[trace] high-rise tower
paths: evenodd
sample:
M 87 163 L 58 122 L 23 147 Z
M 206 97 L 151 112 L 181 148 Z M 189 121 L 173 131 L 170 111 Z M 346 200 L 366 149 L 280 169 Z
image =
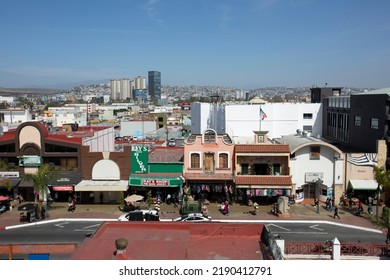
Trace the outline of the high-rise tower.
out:
M 148 89 L 150 97 L 152 101 L 156 101 L 160 99 L 161 99 L 161 73 L 158 71 L 149 71 L 148 74 Z

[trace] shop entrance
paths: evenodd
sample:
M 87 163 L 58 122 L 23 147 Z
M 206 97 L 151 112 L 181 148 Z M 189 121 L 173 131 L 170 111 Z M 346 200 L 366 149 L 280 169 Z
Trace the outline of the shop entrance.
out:
M 305 184 L 307 185 L 303 185 L 304 197 L 306 199 L 314 199 L 315 197 L 315 184 Z

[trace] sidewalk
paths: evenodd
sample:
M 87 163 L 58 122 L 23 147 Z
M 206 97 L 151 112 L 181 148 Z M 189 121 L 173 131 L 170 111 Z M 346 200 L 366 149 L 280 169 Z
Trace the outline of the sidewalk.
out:
M 319 214 L 317 209 L 310 204 L 295 204 L 290 206 L 289 213 L 284 217 L 279 217 L 270 213 L 271 205 L 260 205 L 258 211 L 255 215 L 251 212 L 254 208 L 244 205 L 234 204 L 230 206 L 230 211 L 228 216 L 223 215 L 218 209 L 219 205 L 215 203 L 211 203 L 208 207 L 208 213 L 213 220 L 246 220 L 250 221 L 257 220 L 264 220 L 268 221 L 275 220 L 281 221 L 285 220 L 328 221 L 343 224 L 371 229 L 381 230 L 382 229 L 369 221 L 365 214 L 361 217 L 355 216 L 347 209 L 340 207 L 339 212 L 340 219 L 333 219 L 333 211 L 328 211 L 321 205 Z M 46 220 L 63 219 L 90 219 L 115 220 L 124 213 L 120 211 L 117 204 L 77 204 L 75 212 L 67 212 L 67 203 L 53 203 L 47 212 Z M 4 230 L 11 226 L 23 224 L 30 225 L 26 222 L 20 222 L 20 211 L 13 209 L 0 215 L 0 230 Z M 160 219 L 166 219 L 170 220 L 180 216 L 179 209 L 172 205 L 162 204 L 160 207 Z M 147 209 L 146 203 L 139 203 L 140 209 Z

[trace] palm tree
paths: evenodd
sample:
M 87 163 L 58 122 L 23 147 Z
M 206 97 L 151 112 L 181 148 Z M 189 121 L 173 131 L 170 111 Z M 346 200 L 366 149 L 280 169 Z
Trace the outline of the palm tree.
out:
M 386 188 L 390 188 L 390 170 L 386 170 L 385 167 L 381 166 L 381 167 L 374 166 L 374 172 L 375 180 L 377 181 L 378 185 L 378 190 L 376 210 L 376 215 L 377 221 L 379 218 L 379 212 L 380 194 L 380 187 L 382 187 L 382 191 Z
M 51 166 L 47 164 L 43 164 L 42 166 L 38 168 L 38 171 L 34 174 L 24 174 L 22 178 L 23 180 L 28 181 L 32 181 L 33 183 L 34 193 L 38 194 L 39 201 L 41 200 L 45 202 L 46 204 L 47 200 L 47 196 L 50 192 L 47 186 L 49 181 L 53 175 L 51 172 Z M 35 197 L 35 200 L 37 200 L 37 197 Z

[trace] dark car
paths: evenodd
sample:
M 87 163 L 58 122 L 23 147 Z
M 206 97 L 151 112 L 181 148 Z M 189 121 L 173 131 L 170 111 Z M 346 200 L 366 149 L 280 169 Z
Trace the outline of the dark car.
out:
M 9 201 L 4 201 L 0 202 L 0 214 L 1 214 L 9 210 L 10 210 L 10 205 Z

